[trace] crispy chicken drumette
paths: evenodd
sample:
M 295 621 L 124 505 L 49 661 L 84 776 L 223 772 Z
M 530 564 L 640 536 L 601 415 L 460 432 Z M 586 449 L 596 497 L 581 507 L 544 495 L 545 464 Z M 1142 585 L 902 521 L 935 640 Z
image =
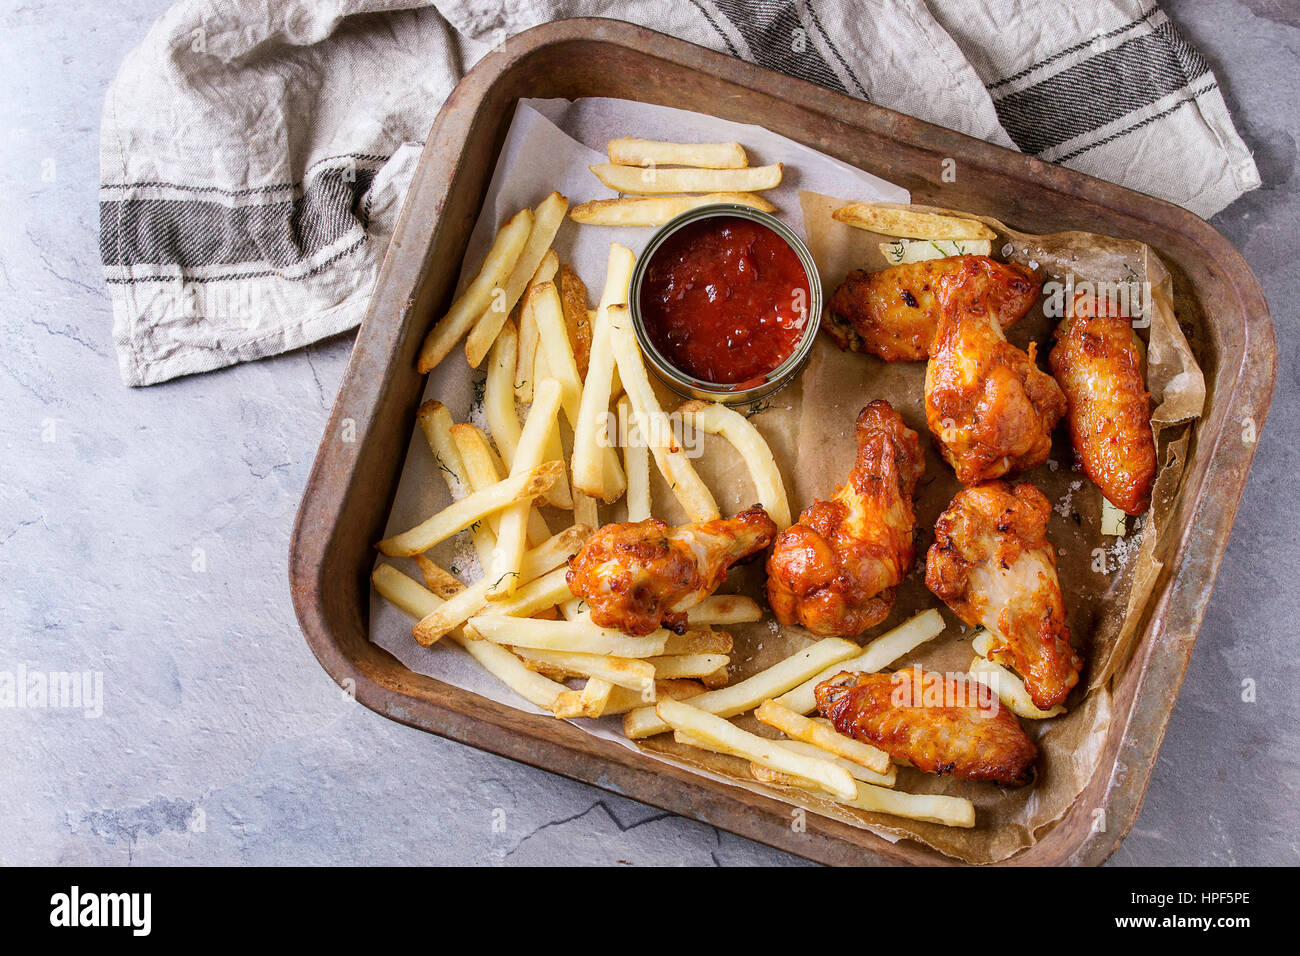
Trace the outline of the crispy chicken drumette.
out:
M 815 691 L 819 712 L 833 723 L 838 732 L 878 747 L 896 760 L 906 761 L 922 772 L 948 774 L 961 779 L 991 781 L 1007 786 L 1027 784 L 1038 750 L 1009 709 L 1000 706 L 996 697 L 971 678 L 922 671 L 919 666 L 893 673 L 867 673 L 843 672 L 817 685 Z
M 1051 432 L 1066 410 L 1066 400 L 1055 380 L 1036 366 L 1033 345 L 1028 354 L 1006 341 L 980 270 L 967 263 L 962 270 L 944 277 L 938 294 L 941 310 L 940 328 L 926 369 L 925 402 L 927 423 L 943 454 L 963 484 L 972 484 L 1043 464 L 1051 451 Z
M 1079 466 L 1110 501 L 1130 515 L 1139 515 L 1147 510 L 1157 466 L 1155 445 L 1151 427 L 1151 401 L 1143 380 L 1141 351 L 1130 321 L 1114 303 L 1101 303 L 1092 295 L 1076 296 L 1071 315 L 1062 321 L 1055 332 L 1056 344 L 1049 356 L 1049 364 L 1066 397 L 1071 437 Z
M 966 623 L 986 627 L 993 637 L 989 658 L 1019 673 L 1035 705 L 1046 711 L 1063 702 L 1078 680 L 1082 661 L 1071 645 L 1057 572 L 1055 550 L 1045 535 L 1051 504 L 1032 484 L 994 481 L 960 490 L 935 525 L 935 541 L 927 556 L 926 585 Z
M 1005 329 L 1023 317 L 1036 300 L 1042 285 L 1032 271 L 1016 263 L 1005 264 L 984 256 L 965 255 L 898 265 L 872 273 L 860 269 L 850 273 L 831 298 L 826 330 L 841 349 L 869 352 L 887 361 L 923 361 L 928 357 L 939 327 L 940 305 L 936 294 L 941 278 L 970 269 L 973 283 L 978 284 L 999 324 Z
M 593 623 L 632 635 L 645 635 L 663 626 L 682 634 L 686 626 L 686 611 L 717 590 L 732 565 L 768 547 L 776 533 L 776 525 L 763 508 L 755 506 L 729 519 L 720 519 L 674 528 L 657 519 L 606 525 L 594 534 L 570 561 L 566 578 L 572 593 L 588 602 Z
M 893 605 L 895 589 L 911 568 L 915 558 L 913 492 L 924 470 L 924 459 L 916 431 L 909 429 L 889 403 L 879 399 L 865 406 L 856 421 L 857 459 L 848 479 L 829 501 L 817 501 L 802 513 L 798 522 L 779 535 L 767 566 L 769 603 L 781 624 L 799 624 L 818 634 L 854 637 L 885 618 Z

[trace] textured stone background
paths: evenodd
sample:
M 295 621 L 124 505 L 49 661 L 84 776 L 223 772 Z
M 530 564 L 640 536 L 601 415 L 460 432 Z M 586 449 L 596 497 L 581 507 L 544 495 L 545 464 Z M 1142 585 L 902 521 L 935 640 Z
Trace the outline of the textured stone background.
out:
M 106 711 L 100 720 L 60 711 L 0 710 L 0 863 L 301 863 L 796 864 L 802 861 L 710 827 L 400 726 L 345 700 L 311 655 L 299 633 L 286 586 L 286 554 L 293 515 L 352 343 L 347 335 L 288 356 L 136 391 L 119 383 L 97 253 L 97 137 L 101 98 L 120 60 L 167 5 L 165 0 L 9 4 L 0 16 L 0 148 L 4 219 L 0 240 L 1 323 L 0 370 L 4 478 L 0 486 L 0 669 L 102 670 Z M 1300 606 L 1296 591 L 1297 367 L 1297 118 L 1300 99 L 1300 11 L 1288 0 L 1178 0 L 1165 8 L 1212 62 L 1265 183 L 1213 221 L 1245 253 L 1271 303 L 1281 354 L 1276 397 L 1218 582 L 1142 813 L 1113 864 L 1300 863 L 1300 715 L 1294 629 Z M 1257 681 L 1257 703 L 1240 701 L 1243 678 Z M 493 833 L 493 809 L 505 810 L 505 832 Z

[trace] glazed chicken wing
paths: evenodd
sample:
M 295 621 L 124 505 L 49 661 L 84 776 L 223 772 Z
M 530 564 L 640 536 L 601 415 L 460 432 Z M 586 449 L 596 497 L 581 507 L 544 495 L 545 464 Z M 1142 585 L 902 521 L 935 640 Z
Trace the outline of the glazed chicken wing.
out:
M 1039 465 L 1048 458 L 1051 448 L 1051 432 L 1066 410 L 1066 400 L 1055 379 L 1038 369 L 1032 344 L 1028 354 L 1006 341 L 979 271 L 969 263 L 960 272 L 944 277 L 938 294 L 941 310 L 940 328 L 926 369 L 925 400 L 927 423 L 945 457 L 963 484 L 972 484 Z
M 1072 315 L 1063 320 L 1054 333 L 1057 343 L 1048 357 L 1050 366 L 1067 399 L 1069 427 L 1077 461 L 1086 475 L 1097 485 L 1108 500 L 1132 516 L 1146 512 L 1156 471 L 1156 451 L 1151 428 L 1151 401 L 1143 380 L 1141 352 L 1130 321 L 1114 303 L 1099 303 L 1095 296 L 1080 294 L 1074 301 Z
M 767 566 L 769 603 L 781 624 L 799 624 L 817 634 L 853 637 L 886 618 L 893 604 L 896 588 L 911 568 L 915 557 L 913 538 L 914 517 L 912 496 L 925 464 L 917 433 L 908 428 L 889 403 L 879 399 L 865 406 L 856 421 L 857 459 L 848 479 L 830 501 L 818 501 L 802 513 L 798 522 L 779 535 Z
M 686 611 L 714 592 L 726 578 L 730 566 L 768 547 L 776 533 L 776 525 L 763 508 L 755 506 L 729 519 L 721 519 L 674 528 L 657 519 L 606 525 L 589 538 L 577 555 L 570 560 L 566 578 L 572 593 L 588 602 L 593 622 L 603 627 L 615 628 L 631 635 L 646 635 L 662 626 L 682 634 L 686 626 Z
M 1057 573 L 1055 550 L 1045 535 L 1051 504 L 1032 484 L 994 481 L 961 490 L 935 524 L 935 541 L 927 556 L 926 585 L 966 623 L 986 627 L 994 639 L 988 658 L 1017 671 L 1035 705 L 1046 711 L 1063 702 L 1078 679 L 1082 661 L 1071 646 Z
M 818 711 L 832 722 L 838 732 L 880 748 L 896 760 L 905 761 L 925 773 L 950 774 L 961 779 L 995 782 L 1009 787 L 1027 784 L 1038 751 L 1009 709 L 1001 706 L 995 694 L 971 678 L 928 672 L 916 667 L 889 674 L 843 672 L 815 686 Z
M 923 361 L 928 357 L 939 327 L 940 308 L 936 293 L 940 279 L 970 268 L 1000 325 L 1005 328 L 1022 318 L 1037 299 L 1042 285 L 1032 271 L 1018 264 L 1005 264 L 984 256 L 965 255 L 898 265 L 874 273 L 858 270 L 850 273 L 831 298 L 826 330 L 841 349 L 869 352 L 887 361 Z

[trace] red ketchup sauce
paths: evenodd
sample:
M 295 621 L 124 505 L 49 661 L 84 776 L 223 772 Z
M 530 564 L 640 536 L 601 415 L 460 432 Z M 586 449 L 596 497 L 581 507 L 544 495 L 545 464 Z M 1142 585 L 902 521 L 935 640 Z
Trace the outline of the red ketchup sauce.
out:
M 640 288 L 640 307 L 645 329 L 652 343 L 666 360 L 689 376 L 714 384 L 735 385 L 762 378 L 795 352 L 807 323 L 810 293 L 807 275 L 797 254 L 778 234 L 763 224 L 734 216 L 699 219 L 674 232 L 653 254 Z

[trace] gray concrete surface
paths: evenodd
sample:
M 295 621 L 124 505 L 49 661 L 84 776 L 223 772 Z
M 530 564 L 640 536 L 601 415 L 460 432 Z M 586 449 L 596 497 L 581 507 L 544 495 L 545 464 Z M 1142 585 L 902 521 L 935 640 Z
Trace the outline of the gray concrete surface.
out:
M 4 482 L 0 483 L 0 670 L 89 671 L 103 674 L 103 716 L 51 709 L 0 709 L 0 863 L 301 863 L 798 864 L 802 861 L 724 832 L 394 724 L 346 700 L 314 661 L 298 631 L 286 588 L 286 555 L 293 514 L 352 343 L 347 335 L 285 357 L 142 390 L 119 384 L 97 251 L 98 114 L 104 91 L 120 60 L 166 6 L 165 0 L 9 4 L 0 15 L 0 151 L 4 220 L 0 227 L 3 343 L 0 360 Z M 1294 515 L 1298 393 L 1296 237 L 1300 234 L 1296 136 L 1300 83 L 1300 14 L 1282 0 L 1182 0 L 1164 5 L 1213 63 L 1265 183 L 1214 220 L 1255 268 L 1273 309 L 1281 355 L 1276 397 L 1219 581 L 1140 818 L 1113 864 L 1300 863 L 1300 730 L 1294 628 L 1300 605 L 1293 583 L 1300 559 Z M 1245 678 L 1258 686 L 1254 704 L 1241 701 Z

